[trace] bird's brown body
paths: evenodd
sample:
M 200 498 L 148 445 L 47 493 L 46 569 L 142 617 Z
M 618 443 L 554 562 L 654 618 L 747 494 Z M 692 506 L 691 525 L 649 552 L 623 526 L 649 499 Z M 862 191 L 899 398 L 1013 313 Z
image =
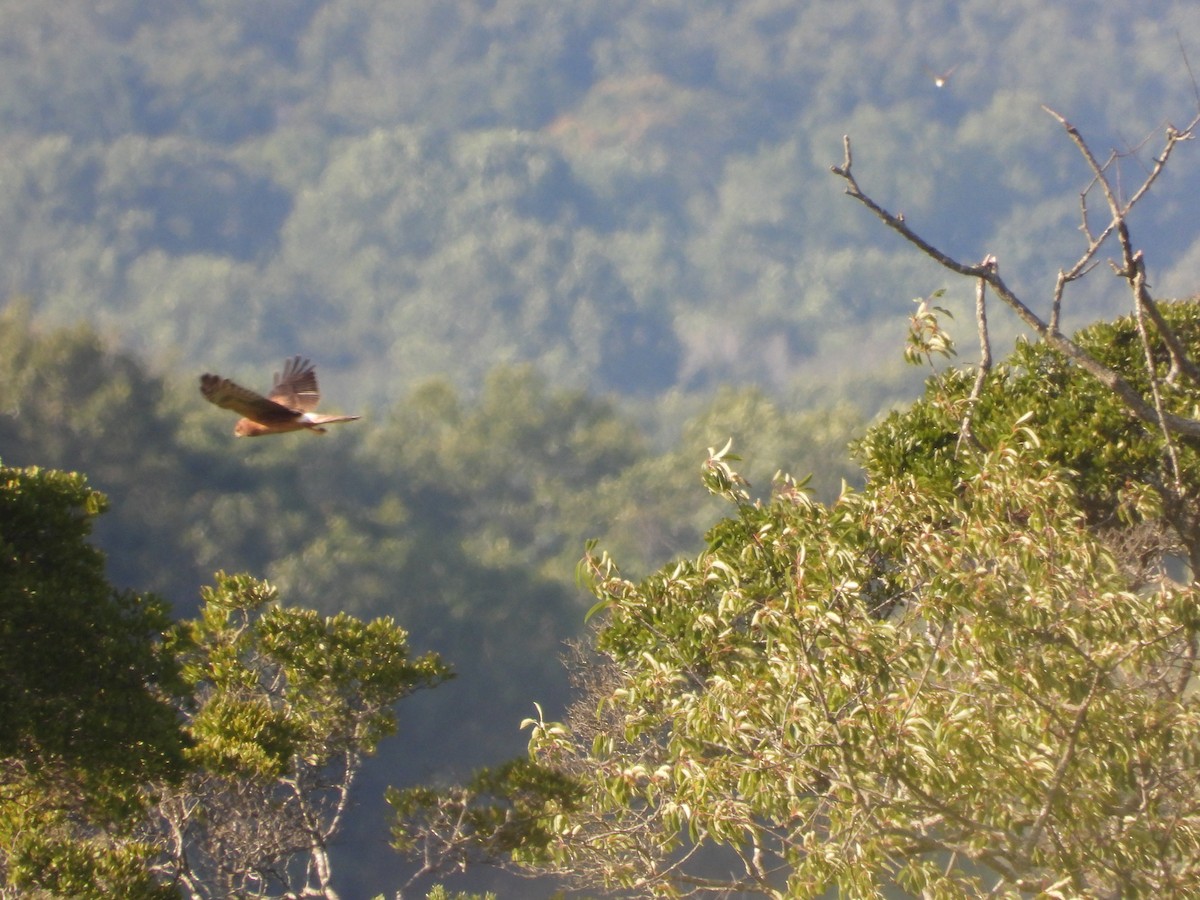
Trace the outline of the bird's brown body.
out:
M 325 425 L 356 420 L 358 415 L 324 415 L 313 412 L 318 404 L 320 397 L 314 366 L 307 360 L 297 356 L 286 361 L 282 374 L 276 373 L 271 393 L 265 397 L 217 375 L 205 373 L 200 379 L 200 389 L 203 396 L 216 405 L 239 413 L 243 416 L 235 425 L 234 434 L 239 437 L 253 437 L 304 430 L 325 434 Z

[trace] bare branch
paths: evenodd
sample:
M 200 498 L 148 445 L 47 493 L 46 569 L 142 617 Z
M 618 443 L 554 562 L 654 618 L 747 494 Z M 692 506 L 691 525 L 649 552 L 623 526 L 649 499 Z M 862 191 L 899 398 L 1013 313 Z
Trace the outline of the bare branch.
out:
M 1096 264 L 1095 256 L 1099 249 L 1119 227 L 1133 207 L 1148 191 L 1163 169 L 1177 141 L 1189 139 L 1200 120 L 1200 115 L 1181 131 L 1167 126 L 1167 143 L 1161 156 L 1155 160 L 1155 166 L 1148 171 L 1142 184 L 1127 202 L 1121 203 L 1118 191 L 1113 189 L 1107 178 L 1108 168 L 1121 157 L 1114 152 L 1103 165 L 1098 162 L 1077 128 L 1050 107 L 1043 106 L 1044 110 L 1059 122 L 1085 158 L 1093 174 L 1092 180 L 1080 195 L 1081 229 L 1088 241 L 1085 251 L 1071 268 L 1060 273 L 1053 297 L 1050 323 L 1053 330 L 1058 328 L 1063 292 L 1067 284 L 1086 275 Z M 1109 223 L 1098 233 L 1093 232 L 1090 224 L 1086 196 L 1099 184 L 1109 209 Z
M 855 198 L 873 212 L 889 227 L 896 231 L 945 268 L 970 277 L 980 277 L 983 273 L 982 268 L 961 263 L 941 251 L 915 233 L 908 227 L 902 214 L 892 214 L 877 204 L 868 196 L 861 191 L 852 173 L 852 156 L 850 139 L 848 135 L 843 137 L 844 150 L 843 166 L 832 166 L 831 171 L 845 180 L 847 184 L 846 193 Z
M 1139 296 L 1135 305 L 1135 319 L 1144 354 L 1152 398 L 1162 433 L 1172 475 L 1171 489 L 1176 498 L 1181 496 L 1183 490 L 1178 456 L 1170 430 L 1165 421 L 1159 378 L 1156 369 L 1154 357 L 1146 322 L 1148 309 L 1154 307 L 1147 294 L 1146 300 Z M 1181 351 L 1177 354 L 1173 348 L 1171 374 L 1176 373 L 1176 365 L 1183 363 L 1191 367 L 1190 363 L 1182 353 L 1182 348 L 1177 346 L 1177 339 L 1172 331 L 1168 328 L 1161 331 L 1165 339 L 1169 335 L 1168 345 Z M 1144 291 L 1144 271 L 1140 252 L 1129 264 L 1134 270 L 1143 272 L 1140 282 Z M 1128 247 L 1126 227 L 1121 223 L 1122 245 Z M 1134 273 L 1130 279 L 1133 284 L 1140 280 Z
M 1155 302 L 1150 294 L 1146 277 L 1144 257 L 1141 251 L 1134 250 L 1126 224 L 1122 221 L 1118 229 L 1124 260 L 1124 267 L 1118 270 L 1118 274 L 1129 282 L 1139 315 L 1143 313 L 1149 316 L 1166 345 L 1171 362 L 1166 381 L 1172 384 L 1182 373 L 1195 384 L 1200 384 L 1200 369 L 1191 360 L 1181 342 L 1163 318 Z M 1153 382 L 1156 378 L 1152 360 L 1147 356 L 1148 371 Z
M 1121 205 L 1114 191 L 1105 176 L 1105 172 L 1111 160 L 1103 166 L 1098 163 L 1089 147 L 1082 137 L 1078 129 L 1069 122 L 1062 115 L 1045 105 L 1041 108 L 1058 121 L 1062 126 L 1086 160 L 1094 175 L 1094 183 L 1099 185 L 1104 195 L 1115 223 L 1121 216 Z
M 980 341 L 980 360 L 976 374 L 976 378 L 967 402 L 967 407 L 960 426 L 958 447 L 960 450 L 964 442 L 975 443 L 972 431 L 972 420 L 975 409 L 992 365 L 992 360 L 986 310 L 986 281 L 981 278 L 976 283 L 976 313 L 977 329 Z
M 1011 289 L 1001 277 L 994 257 L 988 256 L 978 265 L 965 264 L 935 247 L 910 228 L 902 216 L 889 212 L 862 191 L 853 175 L 850 139 L 847 135 L 844 139 L 844 160 L 841 166 L 832 166 L 831 171 L 846 182 L 846 193 L 867 207 L 885 224 L 945 268 L 962 275 L 985 281 L 1000 300 L 1013 310 L 1024 323 L 1051 347 L 1088 373 L 1113 393 L 1133 416 L 1146 423 L 1157 426 L 1164 423 L 1173 433 L 1200 439 L 1200 421 L 1157 410 L 1117 371 L 1106 366 L 1076 343 L 1063 335 L 1040 317 Z M 1184 132 L 1169 129 L 1167 150 L 1157 159 L 1155 169 L 1123 209 L 1126 214 L 1161 171 L 1172 148 L 1179 141 L 1191 136 L 1195 121 Z M 1102 241 L 1117 226 L 1114 221 L 1096 241 Z M 1088 262 L 1095 250 L 1091 249 L 1084 259 Z
M 1200 113 L 1181 130 L 1168 123 L 1166 127 L 1166 142 L 1160 155 L 1155 159 L 1155 163 L 1141 185 L 1126 202 L 1121 203 L 1104 176 L 1107 165 L 1101 166 L 1096 160 L 1079 131 L 1060 114 L 1043 104 L 1043 109 L 1061 124 L 1086 160 L 1102 189 L 1109 205 L 1113 220 L 1105 231 L 1110 233 L 1119 220 L 1123 220 L 1148 191 L 1163 171 L 1176 145 L 1182 141 L 1193 139 L 1195 129 L 1200 123 Z
M 1176 36 L 1182 58 L 1190 79 L 1197 107 L 1197 111 L 1200 112 L 1200 86 L 1197 85 L 1197 80 L 1191 66 L 1179 32 L 1176 29 Z

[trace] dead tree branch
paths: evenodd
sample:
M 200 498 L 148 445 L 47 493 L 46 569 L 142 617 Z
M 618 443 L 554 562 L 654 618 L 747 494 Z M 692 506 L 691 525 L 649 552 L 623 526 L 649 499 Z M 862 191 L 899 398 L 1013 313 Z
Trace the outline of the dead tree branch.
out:
M 845 192 L 868 209 L 887 226 L 946 269 L 987 285 L 1037 336 L 1112 392 L 1133 416 L 1147 424 L 1187 438 L 1200 438 L 1200 420 L 1171 413 L 1142 395 L 1123 375 L 1106 365 L 1059 331 L 1059 315 L 1064 287 L 1092 269 L 1100 247 L 1116 232 L 1129 255 L 1120 274 L 1130 283 L 1136 302 L 1155 324 L 1172 354 L 1172 368 L 1192 378 L 1200 373 L 1160 315 L 1145 283 L 1144 262 L 1128 241 L 1127 216 L 1161 174 L 1176 144 L 1192 137 L 1200 119 L 1199 115 L 1183 129 L 1168 127 L 1165 146 L 1143 182 L 1126 201 L 1121 200 L 1109 181 L 1105 169 L 1096 159 L 1077 130 L 1060 115 L 1047 109 L 1062 125 L 1083 154 L 1109 206 L 1110 222 L 1094 235 L 1087 224 L 1086 198 L 1083 202 L 1084 228 L 1088 244 L 1082 256 L 1070 269 L 1060 272 L 1053 294 L 1049 322 L 1040 316 L 1010 288 L 1000 274 L 997 260 L 991 254 L 977 264 L 964 263 L 934 246 L 909 227 L 902 214 L 891 213 L 861 189 L 852 171 L 852 150 L 849 136 L 845 136 L 843 164 L 831 166 L 831 171 L 845 182 Z
M 976 284 L 976 321 L 980 344 L 980 359 L 976 374 L 976 378 L 967 402 L 967 407 L 961 423 L 958 445 L 961 449 L 963 442 L 974 442 L 972 426 L 974 412 L 992 365 L 992 359 L 986 309 L 986 282 L 980 278 Z
M 1174 333 L 1162 318 L 1148 290 L 1142 253 L 1133 248 L 1126 220 L 1133 207 L 1148 191 L 1161 174 L 1174 148 L 1180 141 L 1190 139 L 1200 121 L 1198 116 L 1183 131 L 1168 125 L 1165 147 L 1139 188 L 1127 202 L 1122 203 L 1107 176 L 1107 170 L 1112 160 L 1102 166 L 1098 162 L 1077 128 L 1049 107 L 1043 106 L 1044 110 L 1061 124 L 1086 161 L 1093 174 L 1092 184 L 1101 189 L 1110 213 L 1110 223 L 1097 235 L 1091 235 L 1086 222 L 1086 204 L 1084 200 L 1084 230 L 1089 238 L 1089 244 L 1083 256 L 1064 277 L 1068 282 L 1090 270 L 1097 250 L 1115 231 L 1122 250 L 1123 265 L 1115 272 L 1129 283 L 1138 308 L 1151 318 L 1165 343 L 1171 358 L 1170 381 L 1182 373 L 1194 382 L 1200 384 L 1200 369 L 1191 361 Z

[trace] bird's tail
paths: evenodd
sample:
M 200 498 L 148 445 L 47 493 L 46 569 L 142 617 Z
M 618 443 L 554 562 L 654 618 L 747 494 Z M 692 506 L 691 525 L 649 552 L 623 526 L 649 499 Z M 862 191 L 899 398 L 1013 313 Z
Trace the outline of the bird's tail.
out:
M 326 433 L 327 429 L 321 426 L 357 420 L 361 418 L 359 415 L 325 415 L 308 413 L 304 418 L 310 430 L 321 434 Z

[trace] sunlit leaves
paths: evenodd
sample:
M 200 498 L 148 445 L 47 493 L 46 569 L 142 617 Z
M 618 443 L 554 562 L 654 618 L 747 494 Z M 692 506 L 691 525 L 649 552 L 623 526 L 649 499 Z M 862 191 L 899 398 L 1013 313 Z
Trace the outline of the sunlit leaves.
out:
M 341 827 L 351 785 L 367 756 L 396 728 L 395 703 L 419 689 L 433 687 L 452 676 L 449 669 L 433 654 L 410 658 L 406 633 L 388 618 L 363 621 L 344 613 L 326 618 L 313 611 L 281 605 L 272 586 L 245 575 L 221 575 L 204 592 L 200 617 L 177 625 L 171 643 L 191 692 L 184 710 L 195 769 L 181 785 L 164 790 L 153 821 L 169 847 L 158 867 L 168 877 L 181 880 L 195 897 L 231 896 L 250 883 L 287 893 L 316 871 L 323 887 L 329 880 L 328 843 Z
M 346 614 L 323 618 L 315 611 L 278 606 L 273 588 L 248 577 L 220 575 L 216 587 L 206 589 L 200 619 L 180 625 L 176 649 L 199 705 L 192 715 L 191 728 L 199 741 L 193 753 L 213 763 L 228 759 L 234 771 L 243 766 L 258 774 L 281 775 L 297 757 L 319 762 L 348 749 L 360 754 L 373 752 L 379 740 L 395 728 L 392 703 L 419 688 L 434 686 L 451 673 L 433 654 L 410 660 L 406 633 L 387 618 L 364 622 Z
M 944 290 L 935 291 L 929 298 L 915 300 L 917 308 L 910 318 L 908 339 L 904 358 L 910 363 L 919 365 L 923 362 L 931 364 L 935 355 L 949 358 L 955 355 L 953 340 L 938 320 L 938 315 L 953 318 L 950 311 L 940 306 L 933 305 L 932 301 L 939 298 L 944 294 Z
M 972 416 L 972 434 L 983 447 L 993 448 L 1006 438 L 1018 418 L 1038 436 L 1045 459 L 1070 471 L 1079 504 L 1093 525 L 1100 528 L 1143 526 L 1142 531 L 1125 533 L 1123 561 L 1131 565 L 1138 554 L 1155 563 L 1185 540 L 1194 511 L 1195 484 L 1200 483 L 1200 463 L 1190 442 L 1177 440 L 1175 450 L 1186 489 L 1176 503 L 1171 500 L 1169 488 L 1173 478 L 1166 467 L 1161 431 L 1142 427 L 1100 384 L 1069 364 L 1044 345 L 1021 342 L 1012 357 L 990 373 Z M 959 429 L 973 378 L 966 372 L 952 371 L 930 383 L 925 400 L 891 416 L 857 443 L 858 454 L 873 479 L 888 480 L 905 474 L 946 484 L 962 477 L 957 449 Z M 1144 355 L 1133 319 L 1123 318 L 1114 322 L 1094 325 L 1076 335 L 1079 344 L 1125 376 L 1144 394 L 1150 393 Z M 1200 347 L 1200 306 L 1191 301 L 1161 305 L 1161 312 L 1187 348 Z M 1168 410 L 1191 416 L 1200 400 L 1195 387 L 1184 377 L 1163 384 L 1163 401 Z M 1169 356 L 1159 336 L 1151 335 L 1158 377 L 1165 378 L 1170 371 Z
M 616 577 L 611 560 L 593 551 L 588 569 L 602 616 L 591 693 L 562 724 L 535 727 L 529 745 L 535 758 L 576 778 L 587 801 L 563 820 L 541 861 L 564 872 L 643 895 L 697 881 L 686 859 L 695 847 L 725 847 L 741 860 L 737 877 L 710 884 L 776 896 L 815 896 L 832 886 L 864 896 L 893 881 L 936 896 L 971 896 L 991 886 L 1053 891 L 1064 877 L 1077 889 L 1149 886 L 1189 879 L 1187 827 L 1164 826 L 1153 811 L 1168 804 L 1181 824 L 1200 817 L 1200 785 L 1186 767 L 1200 745 L 1197 714 L 1186 688 L 1195 614 L 1183 611 L 1178 588 L 1127 592 L 1117 564 L 1092 536 L 1066 473 L 1045 462 L 1038 434 L 1020 420 L 989 452 L 964 454 L 954 483 L 897 477 L 823 507 L 784 482 L 774 499 L 756 504 L 740 493 L 726 451 L 711 451 L 706 475 L 737 509 L 709 533 L 704 553 L 664 568 L 635 585 Z M 1097 852 L 1117 828 L 1122 837 L 1114 849 Z
M 95 516 L 105 507 L 105 499 L 77 473 L 0 466 L 0 893 L 52 891 L 61 896 L 99 897 L 117 895 L 144 898 L 163 896 L 149 876 L 145 861 L 155 847 L 136 838 L 133 827 L 144 804 L 143 786 L 155 779 L 171 780 L 182 771 L 184 740 L 171 699 L 180 687 L 171 657 L 164 651 L 163 634 L 168 624 L 164 605 L 155 597 L 116 590 L 105 578 L 104 557 L 87 542 Z

